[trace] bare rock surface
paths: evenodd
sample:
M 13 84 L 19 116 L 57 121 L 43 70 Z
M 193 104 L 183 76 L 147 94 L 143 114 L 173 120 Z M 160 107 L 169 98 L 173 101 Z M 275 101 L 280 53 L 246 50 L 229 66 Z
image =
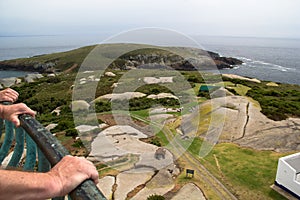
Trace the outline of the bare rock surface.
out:
M 146 96 L 146 94 L 138 92 L 126 92 L 124 93 L 118 93 L 108 94 L 101 96 L 94 100 L 94 101 L 98 101 L 103 99 L 108 100 L 128 100 L 134 98 L 140 98 Z
M 166 169 L 168 168 L 163 168 L 165 169 L 161 169 L 146 185 L 143 189 L 132 198 L 134 200 L 146 200 L 148 196 L 155 194 L 159 195 L 163 195 L 167 193 L 169 191 L 175 186 L 174 181 L 172 177 L 172 174 Z
M 224 123 L 221 135 L 219 139 L 220 141 L 233 142 L 240 145 L 260 150 L 274 150 L 279 152 L 300 150 L 300 118 L 290 118 L 280 121 L 274 121 L 268 118 L 260 112 L 261 110 L 259 103 L 250 98 L 239 96 L 226 96 L 228 97 L 217 98 L 206 102 L 201 105 L 203 107 L 211 105 L 214 105 L 212 112 L 205 116 L 200 118 L 200 122 L 207 119 L 213 115 L 218 116 L 218 119 Z
M 152 84 L 167 83 L 173 83 L 173 77 L 158 77 L 160 78 L 152 77 L 144 77 L 143 81 L 147 84 Z
M 231 74 L 222 74 L 223 77 L 234 79 L 238 79 L 242 80 L 251 81 L 257 83 L 261 83 L 261 81 L 255 78 L 249 78 L 237 75 Z
M 169 98 L 177 99 L 179 98 L 174 95 L 170 93 L 160 93 L 156 95 L 154 94 L 149 95 L 146 97 L 152 99 L 156 99 Z
M 126 199 L 128 193 L 134 189 L 138 186 L 144 184 L 151 179 L 154 174 L 154 171 L 146 168 L 143 168 L 139 169 L 134 169 L 127 171 L 121 172 L 121 173 L 117 175 L 117 179 L 116 184 L 117 182 L 117 188 L 114 194 L 115 200 L 121 200 Z
M 98 182 L 97 186 L 99 189 L 108 200 L 111 200 L 112 198 L 112 194 L 113 194 L 112 190 L 113 186 L 115 183 L 115 177 L 113 176 L 106 176 L 100 179 L 99 180 L 99 184 Z
M 178 192 L 171 200 L 178 200 L 189 199 L 206 200 L 206 199 L 199 187 L 192 183 L 187 183 L 189 184 L 184 185 Z

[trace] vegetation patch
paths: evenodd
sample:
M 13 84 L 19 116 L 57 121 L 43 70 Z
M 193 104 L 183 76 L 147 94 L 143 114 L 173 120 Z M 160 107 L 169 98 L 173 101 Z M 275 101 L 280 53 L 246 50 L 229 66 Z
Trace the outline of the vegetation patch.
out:
M 223 78 L 224 81 L 230 81 L 237 86 L 232 89 L 237 94 L 244 94 L 246 91 L 246 96 L 250 97 L 259 102 L 262 109 L 262 113 L 271 119 L 279 121 L 279 120 L 283 120 L 289 117 L 300 117 L 300 85 L 282 84 L 278 82 L 277 87 L 267 85 L 268 82 L 256 83 L 249 81 L 237 79 L 233 79 Z M 250 87 L 252 89 L 246 89 Z M 244 89 L 237 89 L 242 88 Z

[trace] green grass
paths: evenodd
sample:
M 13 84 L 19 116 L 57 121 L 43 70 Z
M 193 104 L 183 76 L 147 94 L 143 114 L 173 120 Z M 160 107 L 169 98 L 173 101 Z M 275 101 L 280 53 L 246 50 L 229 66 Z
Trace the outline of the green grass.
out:
M 163 132 L 161 131 L 159 131 L 156 135 L 157 139 L 158 137 L 161 145 L 161 146 L 165 146 L 168 145 L 169 142 L 167 138 Z
M 234 144 L 223 143 L 221 144 L 217 144 L 209 154 L 203 160 L 203 164 L 236 195 L 240 199 L 283 199 L 283 197 L 272 190 L 270 187 L 274 182 L 276 174 L 278 159 L 286 154 L 269 151 L 259 151 L 247 148 L 240 147 Z M 196 137 L 188 149 L 197 158 L 202 143 L 202 140 Z M 220 167 L 219 169 L 216 163 L 216 157 Z

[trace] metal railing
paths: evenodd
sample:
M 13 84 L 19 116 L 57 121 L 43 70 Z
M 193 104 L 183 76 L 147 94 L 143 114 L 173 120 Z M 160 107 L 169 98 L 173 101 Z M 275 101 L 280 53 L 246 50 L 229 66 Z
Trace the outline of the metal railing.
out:
M 25 143 L 26 145 L 26 155 L 25 162 L 23 169 L 27 171 L 29 170 L 33 170 L 36 165 L 36 160 L 38 160 L 37 165 L 37 171 L 41 172 L 45 172 L 49 171 L 51 167 L 58 163 L 64 156 L 69 155 L 69 153 L 63 145 L 42 125 L 35 119 L 29 115 L 21 115 L 19 117 L 21 124 L 21 128 L 15 128 L 11 122 L 0 119 L 0 139 L 4 130 L 3 126 L 5 125 L 5 137 L 0 149 L 0 162 L 1 164 L 7 155 L 8 155 L 14 140 L 15 140 L 15 145 L 13 153 L 9 162 L 7 165 L 8 168 L 13 167 L 18 167 L 24 151 Z M 104 200 L 106 199 L 99 189 L 96 186 L 92 180 L 87 180 L 82 183 L 75 189 L 69 194 L 69 199 L 76 200 Z M 63 197 L 56 197 L 55 200 L 65 199 Z

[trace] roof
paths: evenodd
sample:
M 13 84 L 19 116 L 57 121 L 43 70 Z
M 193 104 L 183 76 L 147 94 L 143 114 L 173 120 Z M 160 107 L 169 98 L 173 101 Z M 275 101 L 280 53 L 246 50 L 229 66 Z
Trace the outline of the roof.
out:
M 286 162 L 298 172 L 300 172 L 300 153 L 296 153 L 298 154 L 294 154 L 281 158 Z
M 201 85 L 199 89 L 201 91 L 208 91 L 220 88 L 220 86 L 206 85 Z

